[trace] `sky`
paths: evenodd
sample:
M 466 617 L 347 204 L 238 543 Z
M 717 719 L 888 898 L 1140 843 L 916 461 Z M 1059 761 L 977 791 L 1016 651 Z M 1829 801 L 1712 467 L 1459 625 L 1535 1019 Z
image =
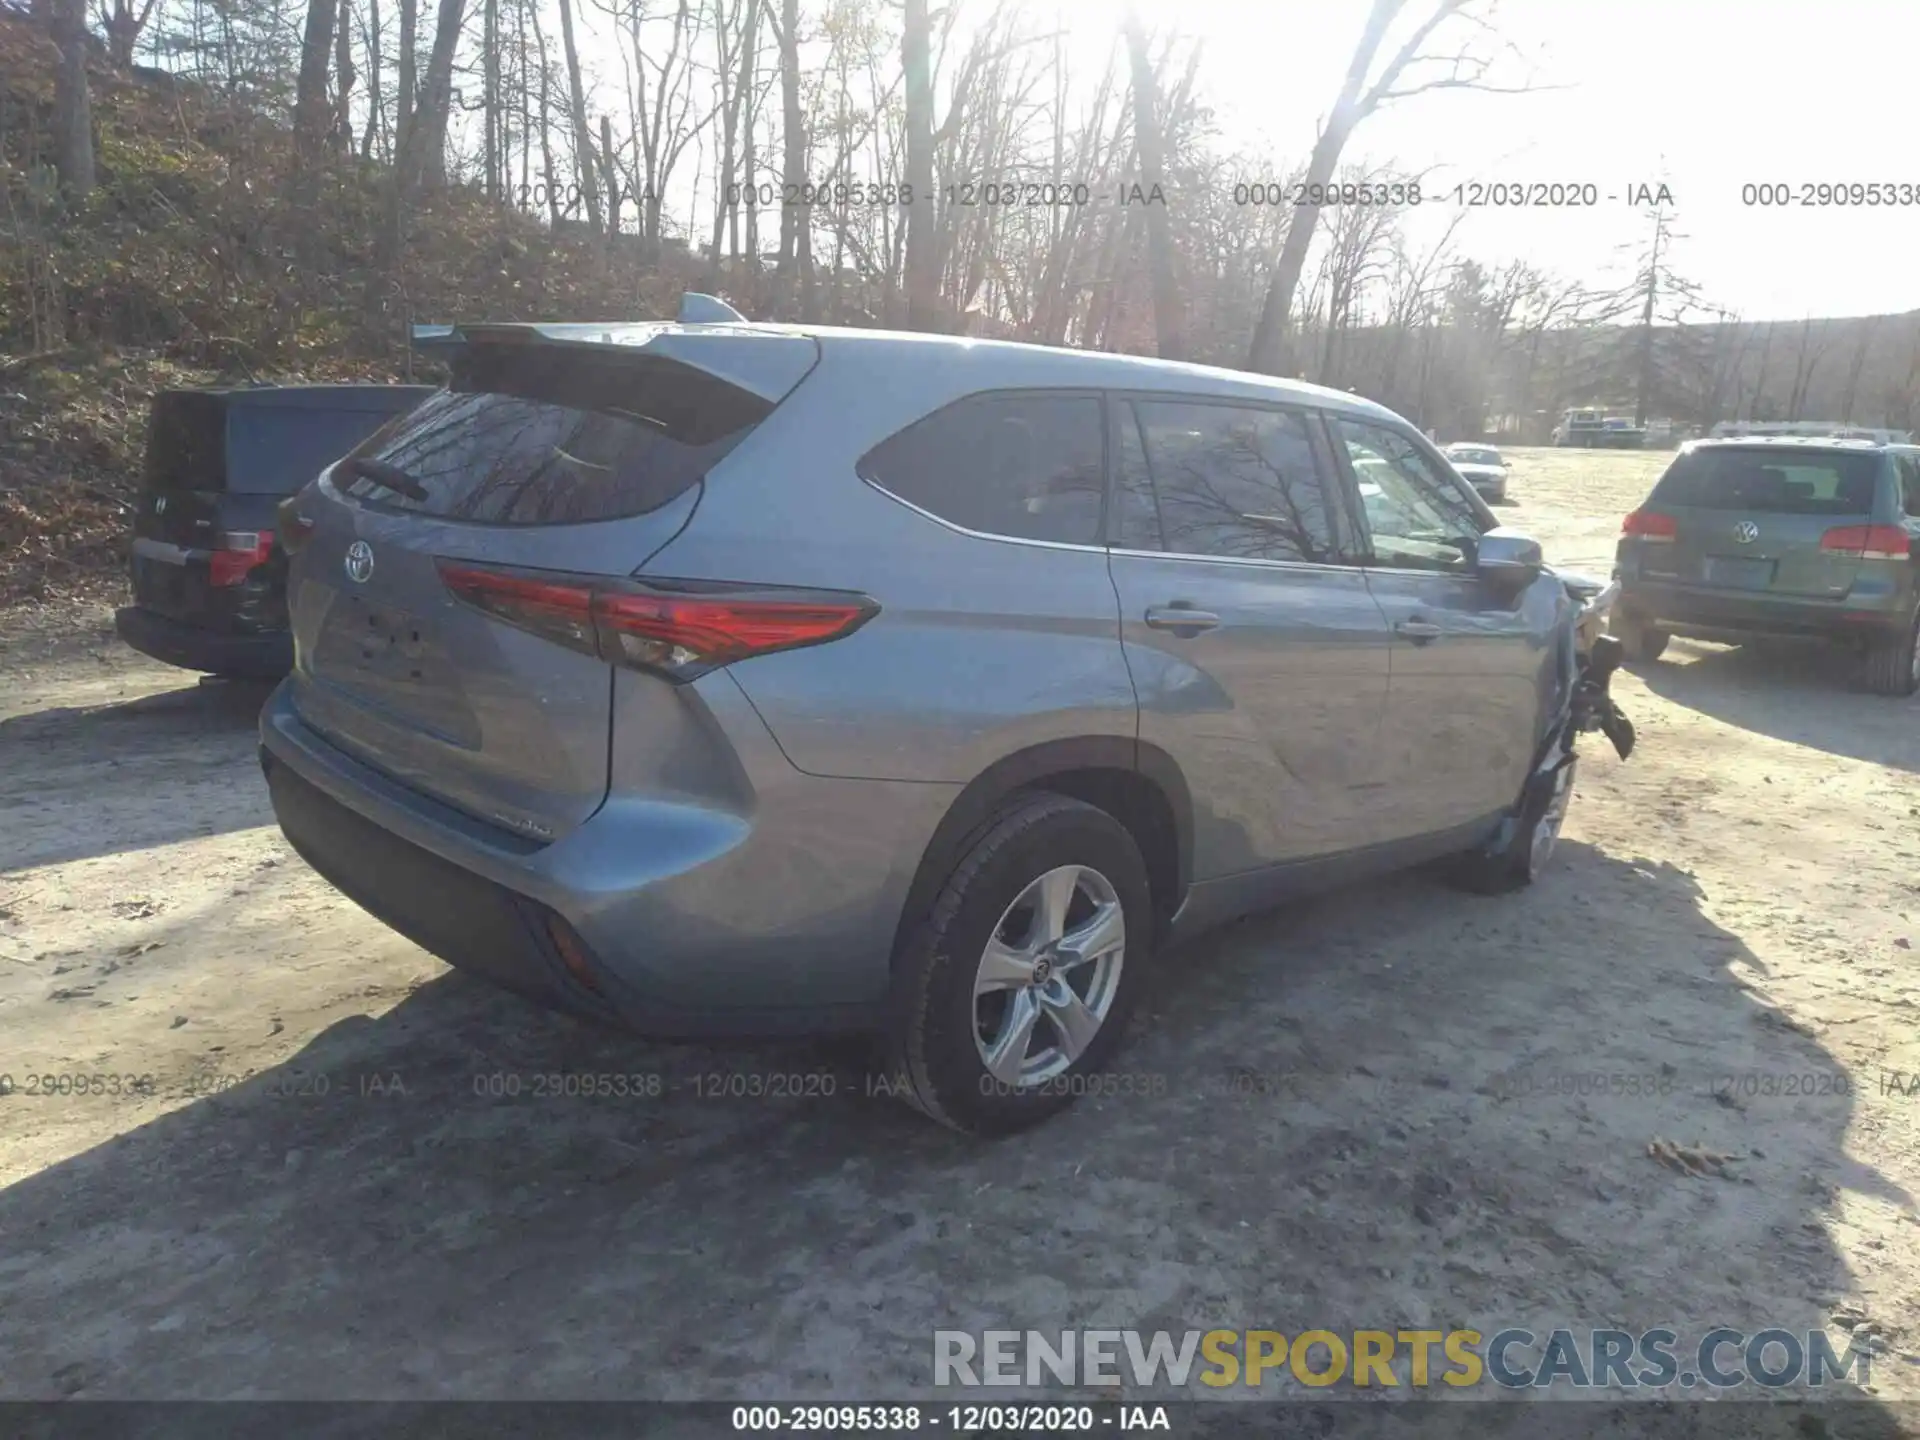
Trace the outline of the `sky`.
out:
M 1435 238 L 1457 214 L 1452 187 L 1477 181 L 1593 183 L 1603 200 L 1595 209 L 1474 208 L 1455 232 L 1460 252 L 1495 263 L 1516 257 L 1573 277 L 1631 273 L 1624 249 L 1644 245 L 1649 225 L 1626 198 L 1633 185 L 1665 182 L 1673 198 L 1675 269 L 1700 284 L 1704 298 L 1752 320 L 1900 312 L 1920 304 L 1920 0 L 1501 0 L 1493 18 L 1500 41 L 1514 51 L 1495 74 L 1504 84 L 1540 87 L 1524 94 L 1428 93 L 1382 108 L 1357 132 L 1346 153 L 1430 172 L 1442 203 L 1424 205 L 1416 223 Z M 1303 157 L 1334 98 L 1369 0 L 1139 0 L 1147 25 L 1200 39 L 1204 95 L 1217 110 L 1223 143 Z M 1744 205 L 1743 186 L 1826 184 L 1905 183 L 1909 204 L 1882 208 Z M 1119 0 L 1078 0 L 1060 11 L 1091 54 L 1102 54 L 1117 22 Z M 1433 0 L 1409 0 L 1409 14 L 1428 11 Z

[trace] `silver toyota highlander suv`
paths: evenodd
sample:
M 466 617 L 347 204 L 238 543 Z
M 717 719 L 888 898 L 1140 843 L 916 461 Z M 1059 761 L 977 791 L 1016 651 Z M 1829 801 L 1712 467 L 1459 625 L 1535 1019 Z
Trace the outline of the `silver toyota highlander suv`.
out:
M 692 296 L 678 323 L 468 326 L 455 330 L 453 384 L 331 466 L 281 508 L 296 662 L 261 717 L 262 762 L 281 827 L 296 850 L 350 898 L 436 955 L 541 1001 L 659 1037 L 861 1032 L 880 1037 L 889 1072 L 931 1117 L 979 1134 L 1018 1130 L 1067 1103 L 1082 1076 L 1108 1066 L 1155 952 L 1195 931 L 1312 888 L 1441 857 L 1481 890 L 1526 884 L 1549 853 L 1572 785 L 1572 734 L 1613 709 L 1579 639 L 1608 597 L 1543 567 L 1537 544 L 1507 532 L 1415 429 L 1384 408 L 1331 390 L 1184 364 L 947 337 L 754 324 Z

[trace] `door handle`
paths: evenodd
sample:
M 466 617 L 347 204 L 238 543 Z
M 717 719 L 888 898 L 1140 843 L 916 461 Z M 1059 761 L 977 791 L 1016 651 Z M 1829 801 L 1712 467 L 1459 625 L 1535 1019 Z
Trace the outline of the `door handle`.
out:
M 1186 639 L 1219 626 L 1221 622 L 1219 615 L 1176 603 L 1164 606 L 1149 607 L 1145 614 L 1145 623 L 1149 628 L 1170 631 Z
M 1444 633 L 1442 627 L 1435 623 L 1419 620 L 1404 620 L 1396 623 L 1393 627 L 1396 633 L 1411 640 L 1416 644 L 1426 644 L 1439 637 Z

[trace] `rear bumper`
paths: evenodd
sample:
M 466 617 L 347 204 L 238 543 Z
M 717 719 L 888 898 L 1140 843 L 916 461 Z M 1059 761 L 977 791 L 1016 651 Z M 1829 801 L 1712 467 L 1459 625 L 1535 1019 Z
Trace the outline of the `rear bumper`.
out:
M 1912 596 L 1851 597 L 1843 601 L 1814 598 L 1782 598 L 1625 579 L 1617 611 L 1675 633 L 1701 636 L 1809 638 L 1828 637 L 1871 638 L 1883 630 L 1899 629 L 1911 620 Z
M 764 806 L 757 817 L 721 814 L 690 804 L 616 799 L 556 842 L 541 845 L 463 814 L 397 783 L 333 746 L 301 719 L 283 684 L 261 712 L 261 759 L 280 826 L 295 850 L 350 899 L 439 958 L 529 998 L 652 1037 L 675 1039 L 847 1033 L 874 1028 L 886 999 L 895 929 L 917 859 L 950 798 L 949 787 L 818 780 L 795 771 L 772 750 L 786 776 L 764 770 L 765 754 L 749 756 Z M 551 917 L 559 917 L 578 944 L 555 938 Z M 847 823 L 855 813 L 878 826 L 864 831 Z M 724 674 L 716 691 L 740 693 Z
M 290 632 L 282 630 L 248 634 L 230 634 L 190 625 L 137 605 L 117 609 L 114 626 L 121 639 L 132 648 L 161 661 L 182 668 L 220 674 L 274 679 L 289 672 L 294 652 Z

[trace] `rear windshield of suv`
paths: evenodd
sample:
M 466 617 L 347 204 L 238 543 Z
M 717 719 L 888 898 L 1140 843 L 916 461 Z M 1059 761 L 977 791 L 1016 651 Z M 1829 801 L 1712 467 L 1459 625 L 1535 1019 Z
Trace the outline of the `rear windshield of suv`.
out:
M 1848 453 L 1767 449 L 1708 448 L 1678 457 L 1656 486 L 1651 498 L 1655 503 L 1694 508 L 1811 515 L 1863 515 L 1871 512 L 1882 456 L 1873 452 Z
M 336 474 L 335 483 L 347 494 L 387 507 L 494 525 L 589 523 L 643 514 L 666 504 L 695 484 L 772 410 L 771 403 L 689 365 L 656 356 L 535 344 L 480 344 L 456 358 L 452 385 L 403 419 L 372 436 Z M 352 459 L 365 457 L 399 469 L 425 496 L 405 495 L 352 470 Z

